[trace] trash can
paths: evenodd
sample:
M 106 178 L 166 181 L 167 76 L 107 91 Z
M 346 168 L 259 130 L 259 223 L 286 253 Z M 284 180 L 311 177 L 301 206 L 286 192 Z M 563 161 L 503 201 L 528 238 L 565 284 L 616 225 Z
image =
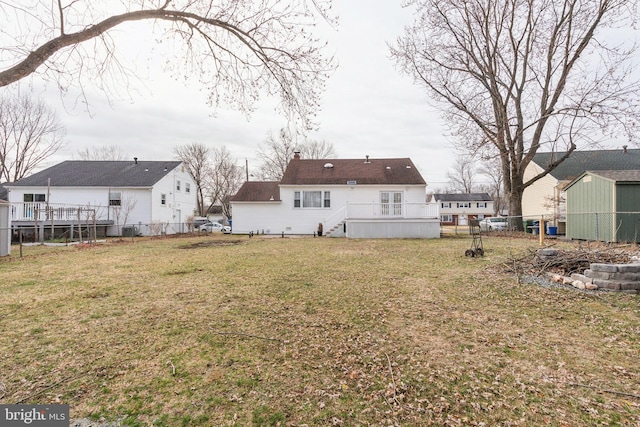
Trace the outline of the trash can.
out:
M 548 229 L 548 234 L 551 236 L 553 236 L 557 235 L 557 227 L 555 226 L 549 226 Z

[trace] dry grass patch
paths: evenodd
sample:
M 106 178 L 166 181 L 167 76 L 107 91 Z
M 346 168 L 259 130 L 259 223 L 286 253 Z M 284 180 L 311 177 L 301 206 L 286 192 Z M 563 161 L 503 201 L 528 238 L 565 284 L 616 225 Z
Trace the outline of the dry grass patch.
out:
M 640 376 L 636 367 L 640 346 L 640 308 L 638 295 L 594 293 L 524 284 L 492 268 L 514 254 L 534 246 L 536 241 L 485 238 L 485 258 L 464 258 L 470 238 L 422 240 L 270 239 L 215 235 L 98 246 L 88 250 L 66 250 L 20 259 L 0 260 L 1 323 L 0 402 L 69 402 L 72 416 L 119 420 L 122 425 L 555 425 L 640 425 Z

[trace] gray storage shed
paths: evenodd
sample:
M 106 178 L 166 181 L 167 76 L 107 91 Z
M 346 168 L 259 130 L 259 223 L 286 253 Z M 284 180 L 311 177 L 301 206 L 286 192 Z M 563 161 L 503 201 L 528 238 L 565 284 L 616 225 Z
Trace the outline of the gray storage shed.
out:
M 568 238 L 609 242 L 640 242 L 640 170 L 600 170 L 598 171 L 586 171 L 571 182 L 565 188 L 567 199 L 567 230 L 566 234 Z

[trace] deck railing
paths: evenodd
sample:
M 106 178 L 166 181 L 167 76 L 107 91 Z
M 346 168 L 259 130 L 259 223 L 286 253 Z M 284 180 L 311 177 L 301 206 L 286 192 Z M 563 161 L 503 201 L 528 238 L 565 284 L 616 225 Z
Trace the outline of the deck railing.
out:
M 44 202 L 25 202 L 21 203 L 11 203 L 11 217 L 12 221 L 35 221 L 39 222 L 48 221 L 77 221 L 79 217 L 83 221 L 88 214 L 93 215 L 96 211 L 96 207 L 61 204 L 48 204 Z

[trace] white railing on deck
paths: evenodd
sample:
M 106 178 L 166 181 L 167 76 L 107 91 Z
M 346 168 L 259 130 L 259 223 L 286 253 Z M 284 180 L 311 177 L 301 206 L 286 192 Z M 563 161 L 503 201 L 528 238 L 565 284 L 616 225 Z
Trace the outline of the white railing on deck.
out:
M 59 204 L 48 204 L 44 202 L 24 202 L 22 203 L 11 203 L 11 213 L 12 221 L 77 221 L 79 214 L 83 220 L 87 213 L 94 213 L 97 207 Z

